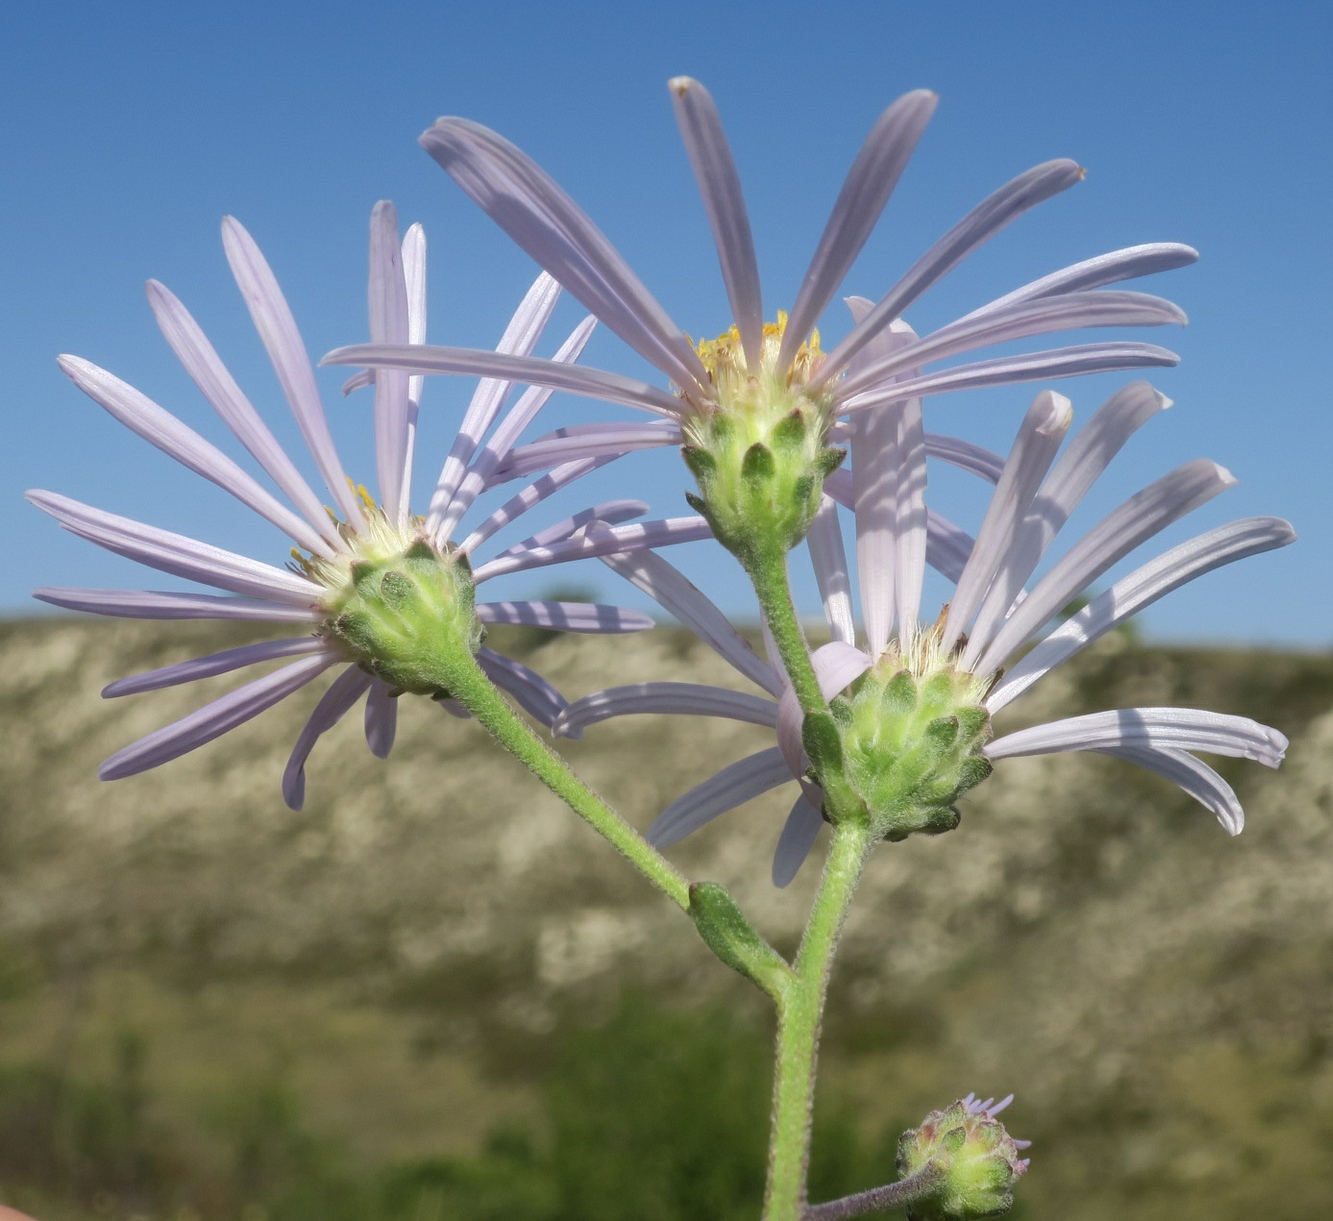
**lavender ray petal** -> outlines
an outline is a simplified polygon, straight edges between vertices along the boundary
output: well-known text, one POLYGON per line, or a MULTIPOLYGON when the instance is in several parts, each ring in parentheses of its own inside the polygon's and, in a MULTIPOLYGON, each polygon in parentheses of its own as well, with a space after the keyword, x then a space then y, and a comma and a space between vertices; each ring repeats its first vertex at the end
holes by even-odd
POLYGON ((776 724, 777 704, 772 700, 742 692, 692 683, 676 682, 646 682, 598 691, 573 702, 560 715, 552 727, 555 736, 570 736, 592 724, 627 715, 654 714, 670 714, 718 717, 771 727, 776 724))
POLYGON ((860 394, 841 404, 839 410, 845 413, 856 413, 907 397, 916 397, 1024 382, 1080 376, 1093 373, 1157 367, 1169 367, 1179 363, 1179 355, 1152 344, 1114 342, 1073 346, 1017 356, 998 358, 955 367, 860 394))
POLYGON ((549 728, 561 712, 568 706, 568 702, 553 685, 529 668, 484 646, 477 652, 477 662, 491 681, 511 695, 520 706, 542 724, 549 728))
POLYGON ((319 601, 322 589, 304 577, 183 536, 103 511, 58 494, 33 489, 25 497, 38 508, 56 518, 66 529, 100 546, 160 570, 244 595, 311 608, 319 601))
POLYGON ((1075 162, 1056 159, 1030 169, 995 191, 937 241, 878 303, 855 329, 835 348, 810 386, 815 390, 844 368, 870 339, 906 310, 917 298, 980 245, 1031 208, 1080 181, 1085 173, 1075 162))
POLYGON ((571 537, 590 522, 599 521, 609 525, 615 525, 641 516, 648 511, 650 506, 645 502, 637 500, 616 500, 596 504, 539 531, 504 551, 499 555, 517 555, 530 548, 548 545, 571 537))
MULTIPOLYGON (((434 532, 447 515, 467 467, 503 405, 512 387, 509 379, 483 378, 476 388, 432 493, 427 519, 428 527, 434 532)), ((531 286, 507 327, 496 349, 497 355, 529 358, 553 312, 561 292, 560 285, 544 271, 531 286)))
POLYGON ((1046 637, 1007 672, 985 702, 991 714, 1006 706, 1057 666, 1141 610, 1185 584, 1221 566, 1295 542, 1296 534, 1287 521, 1272 517, 1257 517, 1233 522, 1200 535, 1163 554, 1116 583, 1046 637))
POLYGON ((1244 811, 1232 787, 1212 768, 1185 751, 1171 748, 1153 749, 1131 746, 1109 748, 1102 752, 1137 764, 1162 776, 1210 810, 1229 834, 1238 836, 1244 828, 1244 811))
POLYGON ((495 486, 536 471, 583 458, 611 458, 644 449, 680 445, 681 433, 677 425, 639 424, 627 423, 590 426, 596 430, 558 430, 556 434, 513 448, 503 462, 489 477, 487 486, 495 486))
POLYGON ((246 230, 233 217, 225 217, 222 224, 223 243, 228 262, 302 434, 329 491, 344 520, 356 530, 364 528, 364 516, 343 469, 330 432, 307 351, 289 307, 266 260, 246 230))
POLYGON ((99 769, 99 778, 106 780, 120 779, 159 766, 211 741, 262 712, 303 686, 336 661, 329 654, 319 654, 293 663, 213 701, 178 721, 146 736, 108 758, 99 769))
MULTIPOLYGON (((997 570, 1002 566, 1019 527, 1073 421, 1070 400, 1049 390, 1037 394, 1021 425, 1010 454, 983 519, 969 563, 962 574, 950 604, 941 644, 944 650, 951 649, 968 628, 997 570)), ((968 654, 973 653, 987 642, 973 637, 968 644, 968 654)))
POLYGON ((927 511, 927 563, 955 584, 959 581, 975 548, 974 539, 965 531, 932 510, 927 511))
POLYGON ((544 547, 530 549, 521 555, 498 558, 480 566, 473 574, 477 583, 508 573, 585 558, 597 558, 617 553, 634 553, 654 548, 712 538, 711 528, 703 517, 686 516, 620 526, 592 536, 587 534, 544 547))
POLYGON ((105 589, 42 587, 33 592, 34 598, 62 608, 107 616, 159 620, 203 619, 260 621, 278 623, 315 623, 319 617, 313 610, 262 600, 212 595, 151 591, 128 591, 105 589))
MULTIPOLYGON (((408 339, 409 344, 425 345, 427 332, 427 246, 423 226, 419 223, 415 223, 408 228, 403 240, 401 253, 407 297, 408 339)), ((424 376, 414 375, 408 378, 408 428, 404 467, 404 485, 410 492, 418 417, 424 386, 424 376)), ((410 494, 405 498, 410 506, 410 494)))
POLYGON ((597 399, 626 405, 675 419, 681 413, 681 399, 653 386, 606 371, 539 358, 507 355, 491 351, 426 345, 365 345, 348 345, 329 352, 321 363, 329 365, 365 365, 397 368, 424 374, 458 374, 500 378, 528 385, 539 385, 597 399))
POLYGON ((938 98, 928 91, 918 90, 900 97, 885 110, 870 131, 848 173, 793 304, 778 361, 778 368, 786 368, 826 307, 870 235, 934 111, 938 98))
POLYGON ((692 346, 602 233, 564 191, 524 153, 492 131, 462 118, 441 118, 420 139, 425 149, 499 226, 624 341, 682 386, 707 386, 706 375, 692 346))
MULTIPOLYGON (((372 343, 399 344, 409 343, 407 292, 396 210, 390 201, 377 202, 370 217, 368 292, 369 335, 372 343)), ((401 525, 406 522, 408 485, 406 462, 409 440, 408 376, 400 370, 383 369, 375 377, 374 425, 377 474, 381 502, 390 520, 401 525)))
POLYGON ((1007 619, 988 646, 976 669, 977 674, 991 674, 1056 612, 1135 547, 1236 482, 1228 471, 1208 459, 1197 459, 1178 468, 1124 502, 1099 522, 1051 568, 1007 619))
MULTIPOLYGON (((465 474, 453 499, 434 531, 435 538, 441 542, 448 540, 476 499, 487 486, 495 470, 508 458, 521 434, 546 404, 553 393, 548 387, 527 387, 504 417, 465 474)), ((589 315, 569 336, 553 358, 557 363, 573 363, 581 354, 596 325, 596 319, 589 315)))
POLYGON ((674 77, 669 83, 677 122, 692 166, 710 224, 728 297, 740 333, 747 366, 757 370, 761 364, 763 314, 759 273, 750 224, 736 167, 713 98, 700 83, 688 77, 674 77))
POLYGON ((767 791, 791 780, 792 776, 778 748, 769 748, 729 765, 667 806, 648 828, 646 835, 648 842, 658 848, 667 848, 722 814, 767 791))
POLYGON ((983 316, 951 323, 911 346, 855 367, 838 385, 839 398, 849 398, 861 392, 878 388, 886 378, 980 348, 1059 331, 1119 326, 1185 325, 1186 315, 1171 302, 1146 294, 1109 290, 1063 295, 1015 304, 983 316))
POLYGON ((459 546, 460 552, 468 556, 480 544, 545 499, 573 481, 614 460, 616 454, 571 462, 558 467, 523 489, 483 521, 459 546))
POLYGON ((1193 709, 1165 707, 1147 707, 1107 711, 1059 720, 1021 730, 991 741, 984 749, 985 756, 992 759, 1069 751, 1138 747, 1148 749, 1170 748, 1246 758, 1275 769, 1281 762, 1289 742, 1279 731, 1244 717, 1193 709))
POLYGON ((802 794, 793 806, 784 825, 776 847, 772 865, 772 883, 779 888, 784 888, 790 884, 804 863, 813 847, 823 823, 822 813, 802 794))
POLYGON ((328 643, 316 637, 300 637, 246 645, 159 668, 115 681, 104 687, 101 694, 105 698, 112 698, 175 686, 223 674, 251 665, 286 657, 329 651, 328 643))
POLYGON ((370 684, 364 718, 364 732, 369 749, 377 758, 388 759, 396 736, 398 705, 398 700, 390 694, 391 688, 382 680, 376 679, 370 684))
POLYGON ((1019 597, 1027 581, 1076 506, 1127 440, 1149 418, 1171 403, 1142 380, 1123 388, 1104 403, 1074 438, 1053 467, 1016 532, 1015 537, 976 616, 973 639, 990 640, 1019 597))
POLYGON ((835 502, 825 495, 807 534, 806 541, 824 608, 827 625, 834 639, 850 644, 855 643, 855 626, 852 607, 848 564, 835 502))
POLYGON ((341 542, 321 502, 232 377, 200 327, 177 298, 160 282, 149 280, 146 293, 161 332, 186 371, 217 414, 325 542, 318 553, 328 556, 343 549, 341 542))
POLYGON ((372 677, 355 666, 348 666, 321 696, 296 741, 281 779, 284 801, 292 810, 301 810, 305 795, 305 765, 319 737, 337 724, 373 682, 372 677))
POLYGON ((1113 251, 1058 270, 990 302, 967 315, 968 319, 1002 309, 1017 303, 1060 293, 1077 292, 1095 289, 1108 284, 1187 266, 1197 261, 1199 253, 1191 247, 1178 243, 1149 243, 1113 251))
MULTIPOLYGON (((782 689, 776 672, 759 657, 721 611, 676 568, 649 549, 631 554, 616 552, 599 553, 603 562, 653 598, 742 674, 775 696, 782 689)), ((595 533, 590 529, 589 536, 598 542, 616 531, 603 529, 595 533)))
POLYGON ((978 475, 993 484, 997 483, 1004 466, 1004 459, 991 451, 962 439, 938 434, 926 433, 924 438, 927 456, 936 458, 978 475))
MULTIPOLYGON (((831 700, 870 668, 873 663, 872 657, 850 644, 834 641, 815 650, 811 658, 821 692, 826 700, 831 700)), ((784 684, 778 706, 776 728, 779 747, 793 775, 799 779, 803 778, 809 765, 804 753, 803 733, 804 714, 798 703, 793 686, 784 684)))
POLYGON ((56 361, 63 372, 85 393, 127 428, 195 473, 224 489, 308 550, 328 557, 333 553, 324 539, 303 519, 269 493, 229 457, 129 384, 82 358, 64 355, 56 361))
POLYGON ((553 601, 520 601, 476 604, 477 619, 482 623, 511 624, 542 627, 560 631, 600 634, 630 633, 653 629, 656 625, 652 617, 642 612, 610 605, 553 601))

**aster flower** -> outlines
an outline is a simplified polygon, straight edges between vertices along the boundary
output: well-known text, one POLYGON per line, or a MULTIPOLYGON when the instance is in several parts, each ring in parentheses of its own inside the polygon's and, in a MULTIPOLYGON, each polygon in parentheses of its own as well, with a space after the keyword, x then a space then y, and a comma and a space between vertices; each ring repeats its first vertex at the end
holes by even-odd
MULTIPOLYGON (((886 838, 956 826, 955 800, 1006 757, 1086 750, 1114 755, 1162 775, 1211 810, 1232 835, 1243 827, 1243 812, 1232 788, 1193 751, 1243 757, 1276 768, 1287 745, 1281 733, 1243 717, 1180 708, 1128 708, 1063 719, 991 738, 990 719, 1060 664, 1167 593, 1220 566, 1294 542, 1291 525, 1274 517, 1251 517, 1210 530, 1166 551, 1116 582, 1053 630, 1042 629, 1129 552, 1236 482, 1226 470, 1205 458, 1186 463, 1129 498, 1073 544, 1036 581, 1033 574, 1074 509, 1129 437, 1170 402, 1143 381, 1114 394, 1059 453, 1073 419, 1068 399, 1042 391, 1025 416, 1007 460, 959 442, 953 457, 997 485, 975 540, 928 509, 920 399, 913 398, 863 417, 851 439, 851 470, 834 473, 807 541, 832 641, 813 652, 815 671, 839 721, 847 771, 874 815, 877 785, 910 787, 913 801, 882 812, 886 838), (926 562, 956 582, 953 598, 933 625, 918 618, 926 562), (854 510, 862 627, 854 624, 848 562, 834 501, 854 510)), ((772 726, 778 743, 725 768, 666 807, 648 830, 649 841, 665 847, 747 800, 795 778, 803 788, 780 835, 773 866, 774 883, 785 886, 803 863, 821 826, 823 794, 811 776, 801 709, 780 671, 757 656, 706 598, 658 555, 604 557, 646 589, 670 589, 672 610, 686 602, 690 626, 767 693, 763 696, 699 685, 647 683, 596 692, 570 705, 555 719, 555 733, 579 732, 584 726, 619 714, 692 712, 772 726)))
POLYGON ((990 195, 932 246, 827 354, 814 326, 869 237, 935 107, 936 95, 920 90, 898 98, 875 123, 847 177, 790 311, 765 324, 756 257, 738 176, 713 100, 701 84, 683 76, 669 82, 676 113, 707 212, 735 322, 720 338, 695 345, 660 306, 597 227, 543 170, 498 134, 462 118, 442 118, 421 137, 425 148, 484 211, 606 325, 670 380, 669 390, 603 371, 456 348, 359 345, 331 352, 326 361, 442 373, 504 376, 640 408, 659 417, 656 423, 610 424, 548 441, 564 458, 679 443, 700 484, 702 508, 722 542, 743 558, 757 527, 748 489, 764 475, 763 505, 779 504, 789 518, 775 529, 789 548, 802 535, 818 505, 818 480, 842 458, 826 445, 837 416, 858 417, 899 397, 1176 363, 1176 355, 1152 344, 1111 341, 995 358, 928 372, 922 368, 987 346, 1072 329, 1184 322, 1184 315, 1166 300, 1104 287, 1109 284, 1190 263, 1198 256, 1187 246, 1162 242, 1115 251, 1043 276, 926 336, 863 359, 903 311, 977 247, 1032 207, 1080 181, 1084 172, 1071 160, 1053 160, 1025 172, 990 195))
MULTIPOLYGON (((594 520, 610 531, 602 545, 616 550, 703 536, 708 530, 695 519, 622 525, 648 509, 640 500, 609 501, 548 526, 473 569, 475 549, 552 494, 608 460, 596 457, 528 464, 524 471, 546 470, 455 543, 456 529, 479 495, 515 456, 515 442, 548 400, 551 391, 533 387, 509 404, 509 381, 483 379, 472 398, 422 518, 409 510, 414 440, 423 379, 387 369, 353 384, 373 383, 378 501, 349 481, 333 443, 307 351, 277 281, 251 236, 231 217, 221 227, 226 257, 332 504, 327 510, 230 374, 193 318, 163 284, 148 283, 149 302, 166 340, 214 410, 290 503, 284 503, 220 450, 121 379, 81 358, 62 355, 59 366, 93 400, 147 441, 240 500, 293 539, 293 563, 276 567, 46 491, 29 491, 28 499, 77 535, 133 560, 224 593, 42 588, 34 596, 60 607, 125 618, 251 620, 282 628, 305 625, 310 633, 246 645, 112 682, 102 694, 111 697, 169 687, 276 660, 287 663, 115 753, 99 769, 102 779, 125 778, 183 755, 250 719, 334 668, 341 672, 317 703, 294 748, 283 779, 283 796, 294 809, 303 804, 305 763, 317 739, 365 696, 365 737, 376 756, 387 757, 395 735, 397 695, 407 689, 442 695, 366 647, 365 581, 417 581, 455 623, 462 647, 476 647, 477 624, 527 624, 574 632, 628 632, 652 627, 649 616, 617 607, 553 601, 473 602, 472 588, 495 576, 597 553, 580 531, 594 520)), ((422 343, 426 330, 425 241, 420 225, 411 226, 400 245, 395 209, 384 201, 370 217, 369 332, 379 342, 422 343)), ((549 725, 566 702, 550 684, 521 663, 482 646, 475 653, 484 672, 538 720, 549 725)), ((500 356, 527 358, 543 332, 561 292, 553 278, 543 273, 531 287, 499 342, 500 356)), ((573 330, 552 361, 556 365, 577 360, 596 322, 590 317, 573 330)))

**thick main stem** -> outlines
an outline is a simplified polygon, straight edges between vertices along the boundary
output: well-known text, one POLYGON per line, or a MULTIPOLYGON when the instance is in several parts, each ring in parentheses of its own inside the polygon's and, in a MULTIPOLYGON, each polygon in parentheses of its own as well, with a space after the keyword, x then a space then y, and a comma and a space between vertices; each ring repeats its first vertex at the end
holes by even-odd
POLYGON ((819 889, 794 966, 795 975, 779 1004, 771 1137, 764 1221, 801 1221, 806 1205, 806 1185, 817 1058, 823 1011, 833 956, 868 852, 869 838, 864 827, 845 822, 835 828, 819 889))
POLYGON ((497 740, 554 793, 566 803, 683 910, 690 910, 689 883, 675 868, 571 769, 532 729, 508 703, 469 654, 451 661, 448 688, 450 695, 464 705, 497 740))

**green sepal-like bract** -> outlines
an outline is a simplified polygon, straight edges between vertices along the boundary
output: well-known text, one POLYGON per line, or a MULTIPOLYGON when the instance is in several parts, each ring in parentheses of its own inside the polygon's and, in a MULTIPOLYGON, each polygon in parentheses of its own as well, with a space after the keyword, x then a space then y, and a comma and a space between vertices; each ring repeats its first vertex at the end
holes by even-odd
POLYGON ((791 979, 791 968, 756 931, 727 890, 718 883, 703 882, 691 884, 689 912, 702 938, 722 962, 754 982, 776 999, 791 979))

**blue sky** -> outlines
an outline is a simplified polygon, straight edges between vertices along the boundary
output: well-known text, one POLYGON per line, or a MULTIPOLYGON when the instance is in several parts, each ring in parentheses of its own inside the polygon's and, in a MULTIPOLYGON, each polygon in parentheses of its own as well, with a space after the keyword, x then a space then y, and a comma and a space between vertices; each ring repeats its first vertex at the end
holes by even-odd
MULTIPOLYGON (((1218 572, 1150 609, 1145 626, 1153 637, 1328 647, 1333 560, 1330 486, 1329 302, 1333 13, 1317 3, 824 3, 820 4, 47 4, 7 12, 0 255, 7 397, 0 465, 11 521, 0 608, 26 614, 34 584, 170 586, 62 532, 19 497, 38 485, 277 563, 286 547, 264 522, 126 432, 64 379, 53 358, 66 350, 107 366, 217 441, 224 434, 157 334, 141 290, 146 277, 160 278, 185 301, 283 440, 296 438, 222 256, 217 223, 233 213, 253 232, 282 281, 312 353, 365 338, 365 232, 371 205, 384 196, 428 229, 432 340, 490 347, 536 270, 417 147, 416 137, 438 114, 461 113, 497 128, 537 158, 594 217, 685 330, 711 336, 729 321, 707 229, 671 114, 665 79, 686 72, 706 82, 723 112, 751 208, 769 310, 791 300, 847 166, 877 113, 904 90, 926 86, 942 95, 938 113, 845 290, 875 297, 981 196, 1035 162, 1070 155, 1088 168, 1088 180, 1010 227, 912 309, 917 330, 933 327, 1035 276, 1108 249, 1149 240, 1185 240, 1203 252, 1199 265, 1143 285, 1176 299, 1192 317, 1186 331, 1145 336, 1180 351, 1183 364, 1152 379, 1177 403, 1130 444, 1070 529, 1094 518, 1169 468, 1202 453, 1228 466, 1242 482, 1163 537, 1169 543, 1234 517, 1273 512, 1291 518, 1303 538, 1295 547, 1218 572)), ((570 495, 566 505, 634 492, 668 515, 683 511, 684 469, 669 451, 618 463, 570 495)), ((1032 391, 1024 389, 930 400, 928 425, 1006 449, 1032 391)), ((423 408, 420 481, 437 469, 469 387, 434 380, 423 408)), ((333 373, 323 381, 348 469, 370 478, 369 397, 340 400, 333 373)), ((674 557, 731 612, 750 615, 749 595, 727 556, 699 546, 674 557)), ((935 505, 974 528, 983 502, 967 479, 931 476, 935 505)), ((584 360, 643 376, 648 371, 612 335, 598 335, 584 360)), ((1125 378, 1063 383, 1082 419, 1125 378)), ((550 424, 606 418, 614 409, 569 399, 552 404, 550 424)), ((606 596, 641 606, 599 565, 570 575, 606 596)), ((567 301, 556 320, 566 330, 582 313, 567 301)), ((831 310, 825 328, 836 337, 845 323, 831 310)))

